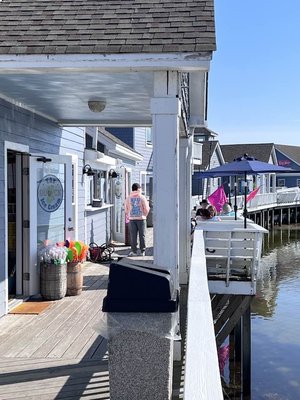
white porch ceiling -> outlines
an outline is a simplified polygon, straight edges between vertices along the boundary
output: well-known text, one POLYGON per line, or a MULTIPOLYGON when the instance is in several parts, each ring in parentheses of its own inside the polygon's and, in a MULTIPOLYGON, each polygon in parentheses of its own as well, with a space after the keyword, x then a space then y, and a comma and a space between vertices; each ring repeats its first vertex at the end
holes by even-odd
POLYGON ((54 120, 63 125, 84 126, 90 125, 107 126, 111 125, 116 126, 144 126, 151 125, 150 100, 153 95, 153 85, 154 75, 153 71, 145 72, 105 72, 101 71, 91 72, 69 70, 57 72, 41 71, 27 69, 23 71, 14 72, 0 71, 0 97, 1 97, 54 120), (106 108, 102 113, 96 113, 89 110, 88 101, 96 98, 102 98, 106 100, 106 108))
POLYGON ((196 74, 191 89, 195 93, 191 97, 192 103, 197 105, 203 94, 203 89, 196 73, 208 70, 211 56, 207 54, 185 54, 148 54, 92 55, 55 55, 51 56, 39 55, 6 55, 0 56, 0 97, 53 120, 63 125, 78 126, 94 125, 99 126, 150 126, 152 122, 150 107, 150 101, 154 94, 154 77, 156 72, 168 71, 189 72, 196 74), (92 112, 88 106, 88 101, 99 98, 106 100, 106 108, 100 113, 92 112))

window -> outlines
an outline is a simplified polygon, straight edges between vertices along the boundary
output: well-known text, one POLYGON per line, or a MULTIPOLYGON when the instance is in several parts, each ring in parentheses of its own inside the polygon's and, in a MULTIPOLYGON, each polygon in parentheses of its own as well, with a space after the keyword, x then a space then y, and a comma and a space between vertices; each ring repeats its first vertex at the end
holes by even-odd
POLYGON ((284 187, 285 185, 285 179, 278 179, 278 186, 280 187, 284 187))
POLYGON ((102 204, 107 202, 107 172, 103 170, 93 170, 94 174, 93 176, 87 176, 88 184, 88 189, 86 192, 87 197, 86 202, 87 205, 92 205, 96 207, 102 206, 102 204))
POLYGON ((106 202, 106 172, 101 170, 98 170, 94 176, 94 196, 93 194, 94 199, 98 199, 98 200, 102 199, 103 202, 106 202))
POLYGON ((150 128, 145 128, 146 144, 148 146, 152 146, 153 143, 152 138, 152 129, 150 128))
POLYGON ((152 173, 146 172, 141 172, 140 175, 140 181, 142 192, 142 194, 148 198, 151 198, 152 196, 152 188, 153 182, 152 173))

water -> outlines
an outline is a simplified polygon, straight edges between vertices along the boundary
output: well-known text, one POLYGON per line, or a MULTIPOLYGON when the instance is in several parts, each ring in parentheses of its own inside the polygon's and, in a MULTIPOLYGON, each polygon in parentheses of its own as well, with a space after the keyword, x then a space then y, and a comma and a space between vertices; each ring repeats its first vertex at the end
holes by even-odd
POLYGON ((270 232, 265 242, 264 253, 258 277, 257 294, 251 308, 252 312, 252 400, 300 400, 300 273, 300 227, 290 226, 270 232))

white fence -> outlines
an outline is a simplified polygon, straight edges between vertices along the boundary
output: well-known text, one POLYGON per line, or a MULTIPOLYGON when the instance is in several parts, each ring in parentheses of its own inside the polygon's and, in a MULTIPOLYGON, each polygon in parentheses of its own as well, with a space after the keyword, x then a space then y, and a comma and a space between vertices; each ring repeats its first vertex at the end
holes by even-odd
MULTIPOLYGON (((276 207, 285 204, 291 204, 300 205, 300 188, 296 187, 291 188, 287 188, 277 189, 276 193, 269 193, 257 194, 251 201, 247 203, 247 209, 250 211, 260 208, 276 207)), ((243 210, 244 200, 244 195, 240 195, 236 197, 236 204, 239 210, 243 210)), ((195 205, 198 206, 200 201, 201 201, 201 197, 197 196, 193 196, 191 200, 191 207, 192 209, 195 205)), ((235 201, 234 197, 231 197, 231 202, 233 206, 235 201)))
POLYGON ((190 272, 188 299, 187 332, 186 347, 186 354, 184 386, 184 400, 223 400, 222 388, 221 383, 213 320, 206 269, 206 262, 204 246, 203 231, 196 229, 194 233, 194 241, 190 272))

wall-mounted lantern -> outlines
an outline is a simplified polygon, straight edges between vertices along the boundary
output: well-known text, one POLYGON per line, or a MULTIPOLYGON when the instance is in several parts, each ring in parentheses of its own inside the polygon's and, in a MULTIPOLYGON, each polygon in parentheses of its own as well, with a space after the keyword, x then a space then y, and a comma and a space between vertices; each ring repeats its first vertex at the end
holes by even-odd
POLYGON ((87 165, 84 165, 83 170, 83 174, 86 174, 88 176, 94 176, 95 174, 95 173, 92 168, 89 164, 85 164, 87 165))
POLYGON ((117 172, 114 170, 112 168, 109 172, 109 177, 112 178, 117 178, 118 176, 117 172))

